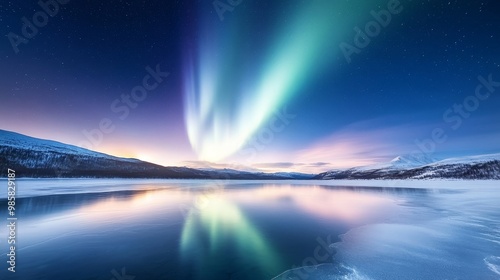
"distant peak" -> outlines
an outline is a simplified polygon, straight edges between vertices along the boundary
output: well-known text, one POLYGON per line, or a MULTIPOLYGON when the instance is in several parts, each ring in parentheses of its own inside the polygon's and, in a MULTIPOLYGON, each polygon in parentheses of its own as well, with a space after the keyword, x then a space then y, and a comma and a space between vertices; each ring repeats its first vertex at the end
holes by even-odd
POLYGON ((397 157, 391 160, 391 162, 398 162, 402 160, 402 157, 401 156, 397 156, 397 157))
POLYGON ((407 154, 409 155, 404 155, 398 156, 392 160, 390 161, 393 165, 413 167, 425 165, 432 163, 437 161, 435 159, 427 155, 423 154, 407 154))

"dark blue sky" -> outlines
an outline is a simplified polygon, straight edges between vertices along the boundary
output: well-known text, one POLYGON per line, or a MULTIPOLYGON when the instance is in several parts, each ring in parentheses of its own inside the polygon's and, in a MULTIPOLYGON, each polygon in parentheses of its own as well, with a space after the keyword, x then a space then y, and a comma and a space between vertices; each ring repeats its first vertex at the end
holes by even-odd
POLYGON ((234 162, 249 166, 291 166, 290 170, 310 170, 318 165, 324 168, 367 164, 418 151, 436 158, 500 152, 500 88, 496 82, 500 80, 500 5, 494 1, 349 1, 260 1, 123 1, 101 2, 72 0, 65 4, 58 3, 58 11, 49 5, 53 16, 47 16, 46 23, 28 38, 22 31, 24 16, 32 23, 36 13, 43 22, 42 7, 35 1, 4 1, 0 4, 2 29, 0 90, 2 99, 0 110, 0 128, 77 145, 121 156, 130 156, 170 165, 196 165, 198 161, 216 162, 222 167, 234 162), (394 8, 390 21, 363 47, 355 46, 356 26, 363 30, 375 19, 370 13, 389 10, 394 8), (340 46, 343 42, 359 49, 347 61, 340 46), (143 79, 152 72, 161 72, 147 81, 156 87, 142 93, 143 79), (122 98, 135 90, 140 99, 127 102, 122 98))

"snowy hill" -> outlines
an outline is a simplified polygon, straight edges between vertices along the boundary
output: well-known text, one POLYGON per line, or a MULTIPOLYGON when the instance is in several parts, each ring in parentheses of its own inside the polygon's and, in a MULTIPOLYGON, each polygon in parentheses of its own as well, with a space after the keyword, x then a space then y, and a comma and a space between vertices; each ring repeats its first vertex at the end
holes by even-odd
POLYGON ((196 178, 205 175, 193 170, 186 168, 168 168, 134 159, 116 157, 101 153, 54 141, 39 139, 8 131, 0 130, 0 168, 3 170, 10 168, 16 170, 16 174, 23 177, 164 177, 181 178, 187 176, 196 178))
POLYGON ((422 154, 420 155, 409 155, 399 156, 390 161, 390 164, 395 168, 399 168, 401 169, 417 167, 429 164, 436 162, 436 160, 426 155, 422 154))
POLYGON ((399 156, 395 158, 389 162, 381 163, 370 165, 352 168, 353 170, 360 171, 365 171, 386 170, 402 170, 417 167, 436 162, 436 160, 432 158, 426 156, 404 155, 403 156, 399 156))
POLYGON ((225 168, 221 169, 213 168, 201 168, 200 170, 213 172, 217 172, 219 174, 227 176, 245 176, 266 175, 270 175, 278 177, 282 179, 311 179, 316 175, 310 174, 295 172, 285 172, 265 173, 256 169, 253 171, 247 171, 225 168))
POLYGON ((20 149, 29 150, 35 152, 45 152, 58 153, 70 155, 88 156, 100 158, 105 158, 125 161, 134 162, 140 162, 136 159, 132 159, 120 158, 97 152, 92 151, 72 145, 69 145, 54 141, 35 138, 23 135, 18 133, 2 130, 0 130, 0 147, 3 148, 9 147, 15 149, 20 149))
POLYGON ((180 178, 203 179, 288 179, 290 176, 282 176, 275 174, 240 172, 228 172, 217 170, 209 171, 183 167, 166 167, 134 159, 117 157, 54 141, 39 139, 8 131, 0 130, 0 169, 4 170, 0 176, 5 178, 7 167, 16 170, 16 174, 21 177, 96 177, 105 178, 109 177, 132 178, 180 178))
MULTIPOLYGON (((8 168, 14 169, 19 177, 94 177, 107 178, 111 177, 130 178, 179 178, 202 179, 364 179, 429 179, 433 178, 476 179, 500 179, 500 154, 496 154, 455 158, 438 161, 424 156, 400 156, 387 163, 331 171, 319 174, 313 177, 307 174, 279 172, 270 174, 266 173, 242 171, 227 169, 196 169, 184 167, 166 167, 134 159, 117 157, 54 141, 39 139, 8 131, 0 130, 0 169, 4 171, 8 168)), ((7 172, 1 172, 0 177, 5 177, 7 172)))
POLYGON ((346 169, 334 170, 319 174, 315 179, 432 179, 436 178, 449 179, 500 179, 500 154, 483 155, 453 158, 438 161, 425 157, 412 157, 404 156, 398 157, 387 163, 373 165, 346 169))

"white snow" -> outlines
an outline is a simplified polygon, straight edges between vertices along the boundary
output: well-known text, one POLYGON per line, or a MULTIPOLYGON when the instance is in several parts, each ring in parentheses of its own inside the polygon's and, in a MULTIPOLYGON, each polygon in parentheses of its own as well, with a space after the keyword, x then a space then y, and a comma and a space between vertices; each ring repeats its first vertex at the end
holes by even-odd
POLYGON ((442 160, 428 165, 431 166, 443 165, 460 164, 466 164, 477 163, 493 161, 498 160, 500 161, 500 153, 496 153, 498 154, 489 154, 483 155, 469 156, 453 158, 442 160))
POLYGON ((128 161, 139 161, 136 159, 125 159, 116 157, 102 153, 96 152, 90 150, 67 144, 61 143, 56 141, 40 139, 23 135, 18 133, 2 130, 0 130, 0 149, 2 146, 7 147, 11 147, 41 152, 53 152, 65 154, 81 155, 86 156, 118 159, 128 161))

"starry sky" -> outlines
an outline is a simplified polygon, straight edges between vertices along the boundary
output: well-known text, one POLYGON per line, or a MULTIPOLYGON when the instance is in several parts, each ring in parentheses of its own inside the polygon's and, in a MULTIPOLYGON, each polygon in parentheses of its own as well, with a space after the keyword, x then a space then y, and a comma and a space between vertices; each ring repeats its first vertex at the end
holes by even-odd
POLYGON ((86 1, 66 0, 20 1, 4 0, 0 5, 0 24, 4 37, 0 45, 0 128, 42 138, 55 140, 118 156, 133 157, 165 165, 244 169, 248 170, 318 172, 334 168, 357 166, 387 161, 399 155, 410 154, 440 158, 500 152, 500 5, 497 1, 317 0, 126 1, 86 1))

